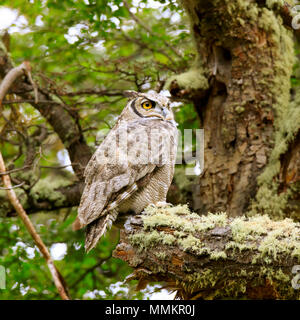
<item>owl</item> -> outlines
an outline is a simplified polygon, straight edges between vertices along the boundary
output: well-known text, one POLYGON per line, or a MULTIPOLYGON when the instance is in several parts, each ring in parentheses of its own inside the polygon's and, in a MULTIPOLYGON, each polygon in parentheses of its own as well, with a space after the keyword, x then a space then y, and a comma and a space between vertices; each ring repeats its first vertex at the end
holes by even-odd
POLYGON ((112 225, 119 215, 140 214, 147 205, 152 204, 162 206, 166 201, 166 196, 173 178, 177 147, 177 126, 170 105, 170 100, 166 97, 155 92, 143 93, 132 91, 125 91, 124 95, 130 99, 115 124, 91 158, 84 171, 85 185, 78 210, 78 214, 72 228, 76 230, 86 227, 86 235, 85 248, 87 252, 94 248, 101 237, 112 225))

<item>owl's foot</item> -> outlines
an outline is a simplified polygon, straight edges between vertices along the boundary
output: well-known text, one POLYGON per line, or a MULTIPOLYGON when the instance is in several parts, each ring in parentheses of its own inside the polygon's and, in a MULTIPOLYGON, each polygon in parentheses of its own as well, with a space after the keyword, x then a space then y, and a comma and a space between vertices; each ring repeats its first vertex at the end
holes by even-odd
POLYGON ((162 201, 158 202, 157 201, 154 205, 153 203, 149 205, 155 208, 160 208, 173 207, 173 204, 162 201))

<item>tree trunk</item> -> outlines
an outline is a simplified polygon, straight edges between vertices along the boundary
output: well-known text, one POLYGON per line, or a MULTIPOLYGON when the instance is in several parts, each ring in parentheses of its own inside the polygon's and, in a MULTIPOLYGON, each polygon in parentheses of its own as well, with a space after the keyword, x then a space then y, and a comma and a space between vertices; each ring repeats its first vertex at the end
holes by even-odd
POLYGON ((228 218, 225 214, 202 216, 190 213, 186 206, 180 206, 169 208, 154 208, 149 206, 142 215, 130 218, 125 225, 125 229, 121 231, 121 239, 113 255, 125 261, 134 268, 134 272, 130 279, 140 279, 138 289, 142 289, 149 281, 164 281, 166 288, 176 290, 178 298, 187 299, 209 299, 232 298, 263 299, 295 299, 300 298, 300 290, 295 290, 299 287, 298 280, 300 275, 292 272, 293 267, 300 263, 300 225, 288 219, 276 222, 271 220, 266 215, 248 218, 228 218))
POLYGON ((205 135, 205 158, 204 173, 196 183, 200 187, 194 188, 194 196, 193 209, 200 213, 225 211, 233 217, 249 212, 254 213, 267 213, 278 219, 288 215, 300 220, 300 166, 299 162, 300 150, 299 140, 300 114, 296 107, 289 104, 290 94, 290 78, 294 61, 294 56, 292 35, 283 24, 276 7, 267 7, 265 1, 246 0, 237 2, 213 0, 181 0, 189 17, 198 57, 196 62, 189 72, 171 78, 167 85, 174 96, 192 100, 202 122, 205 135), (297 124, 292 125, 287 124, 292 117, 297 124))

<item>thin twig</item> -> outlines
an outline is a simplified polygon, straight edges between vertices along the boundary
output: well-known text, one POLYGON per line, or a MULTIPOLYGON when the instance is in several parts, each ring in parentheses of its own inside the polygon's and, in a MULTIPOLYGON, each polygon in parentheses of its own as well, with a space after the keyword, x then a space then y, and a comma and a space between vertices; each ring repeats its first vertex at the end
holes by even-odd
MULTIPOLYGON (((2 176, 3 183, 7 189, 6 191, 8 196, 9 200, 18 214, 22 220, 25 226, 31 235, 34 241, 45 259, 51 274, 54 282, 60 295, 63 300, 70 300, 64 280, 57 268, 56 268, 49 252, 39 235, 36 231, 32 223, 23 207, 19 201, 12 187, 11 180, 8 174, 2 176)), ((5 164, 0 150, 0 172, 6 172, 5 164)))
POLYGON ((75 92, 63 92, 59 94, 62 96, 67 96, 71 97, 81 95, 91 95, 108 96, 112 96, 110 97, 119 96, 123 96, 123 93, 120 91, 115 90, 115 91, 92 89, 87 89, 83 90, 75 92))
POLYGON ((99 267, 106 261, 112 257, 112 251, 109 256, 105 258, 99 260, 95 265, 91 267, 86 269, 83 273, 75 282, 70 285, 70 288, 75 288, 89 273, 93 271, 98 267, 99 267))
MULTIPOLYGON (((3 106, 5 104, 10 105, 8 104, 25 103, 35 103, 35 100, 31 99, 15 99, 13 100, 3 100, 2 102, 3 106)), ((60 104, 56 101, 48 100, 39 100, 40 103, 56 104, 60 104)))
POLYGON ((15 185, 11 187, 0 187, 0 190, 9 190, 17 188, 22 186, 26 183, 25 182, 24 180, 23 182, 17 185, 15 185))
MULTIPOLYGON (((6 175, 8 174, 17 172, 25 170, 32 167, 33 165, 33 164, 31 165, 26 165, 20 168, 13 169, 5 172, 0 172, 0 176, 6 175)), ((46 166, 42 165, 38 167, 40 168, 45 169, 63 169, 72 166, 72 164, 67 164, 69 165, 55 166, 46 166)))

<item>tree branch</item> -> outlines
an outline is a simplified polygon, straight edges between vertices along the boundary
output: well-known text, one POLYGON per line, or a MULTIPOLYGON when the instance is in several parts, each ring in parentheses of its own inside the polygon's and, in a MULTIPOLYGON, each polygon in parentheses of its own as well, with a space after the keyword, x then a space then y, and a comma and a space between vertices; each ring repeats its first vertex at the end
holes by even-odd
POLYGON ((82 95, 90 95, 107 96, 111 97, 118 96, 123 96, 123 94, 121 91, 115 90, 108 90, 90 89, 86 89, 82 90, 73 92, 64 92, 59 95, 64 96, 68 96, 70 97, 82 95))
POLYGON ((120 242, 112 256, 125 260, 134 270, 134 274, 129 278, 140 280, 139 288, 143 288, 149 281, 162 281, 166 283, 166 288, 177 291, 177 296, 183 299, 206 299, 231 298, 235 297, 252 299, 296 299, 300 297, 300 292, 294 289, 291 282, 293 278, 292 267, 300 263, 300 224, 287 219, 280 221, 273 221, 266 216, 244 217, 229 219, 225 213, 202 216, 190 213, 186 206, 179 206, 171 208, 154 208, 149 206, 142 215, 132 217, 125 225, 125 229, 121 233, 120 242))
MULTIPOLYGON (((17 79, 19 80, 14 82, 13 91, 26 100, 30 100, 33 107, 37 109, 53 128, 55 132, 56 132, 68 151, 75 172, 79 179, 83 180, 83 172, 85 167, 91 156, 91 151, 84 138, 79 124, 77 120, 77 113, 73 110, 71 115, 63 104, 54 101, 49 93, 37 87, 33 88, 31 81, 27 81, 26 79, 17 79), (35 93, 31 93, 34 89, 35 93)), ((0 45, 0 76, 5 77, 13 68, 13 64, 6 51, 4 45, 0 45)))
MULTIPOLYGON (((79 182, 65 187, 60 187, 51 189, 51 184, 49 184, 49 189, 46 193, 44 189, 41 193, 38 189, 38 184, 36 187, 37 191, 32 191, 28 194, 24 193, 22 200, 23 207, 26 208, 27 214, 32 214, 37 213, 43 211, 56 211, 65 208, 69 208, 78 206, 80 201, 81 195, 83 190, 84 184, 83 182, 79 182)), ((0 195, 0 216, 9 217, 13 217, 17 215, 13 207, 6 204, 6 199, 0 195)))
MULTIPOLYGON (((2 178, 3 182, 7 189, 7 195, 11 203, 18 214, 22 220, 25 226, 45 259, 51 274, 54 282, 60 295, 63 300, 70 300, 67 290, 66 285, 62 276, 59 272, 57 268, 56 268, 49 252, 39 235, 36 231, 33 225, 18 199, 12 187, 11 181, 8 175, 3 175, 2 178)), ((2 155, 0 151, 0 172, 6 172, 6 170, 2 155)))
POLYGON ((14 82, 17 78, 26 73, 26 71, 28 72, 30 67, 29 62, 25 61, 20 65, 12 69, 8 72, 3 80, 0 85, 0 107, 1 107, 3 99, 14 82))

